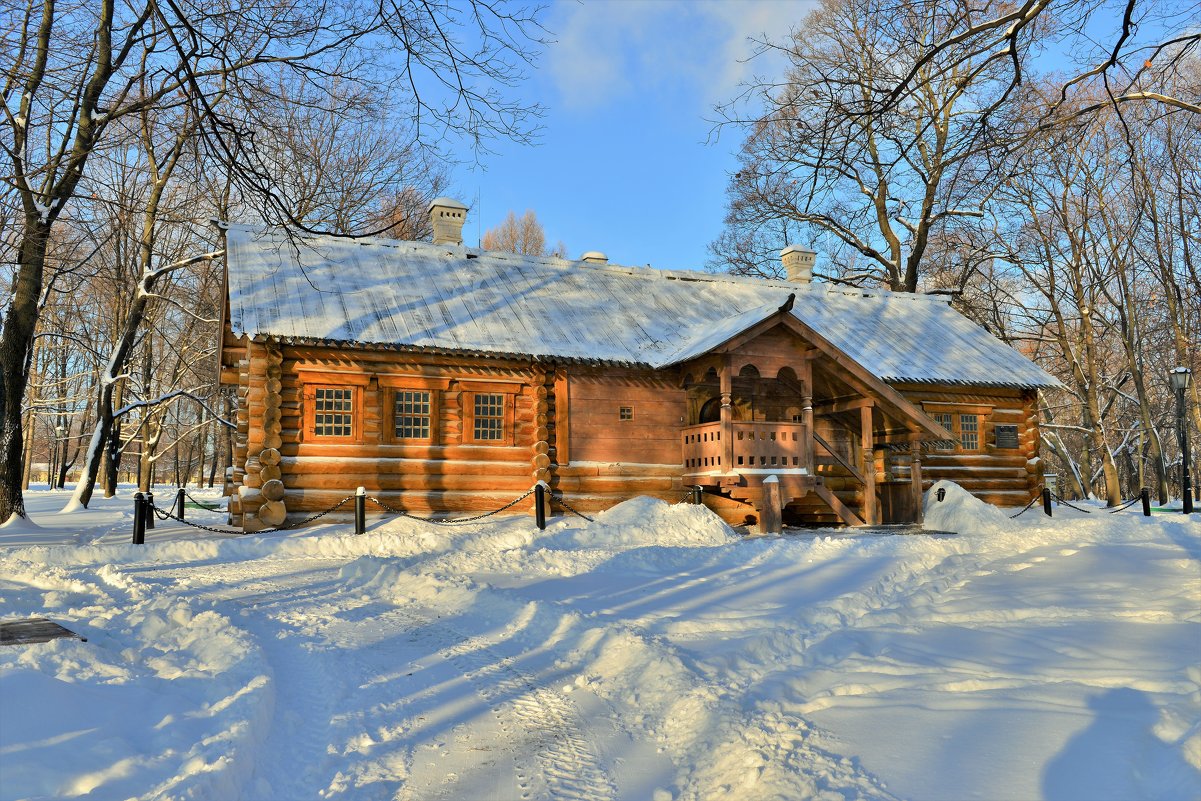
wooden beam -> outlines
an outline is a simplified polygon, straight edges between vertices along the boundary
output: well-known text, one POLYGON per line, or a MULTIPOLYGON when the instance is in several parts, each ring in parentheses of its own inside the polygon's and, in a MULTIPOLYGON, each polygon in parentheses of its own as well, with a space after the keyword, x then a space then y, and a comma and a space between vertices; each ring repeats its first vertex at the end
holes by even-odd
POLYGON ((861 398, 856 400, 819 404, 814 410, 815 414, 822 415, 840 413, 860 409, 866 406, 873 406, 875 402, 873 398, 861 398))
POLYGON ((773 475, 763 480, 763 491, 762 504, 760 510, 760 533, 782 533, 782 505, 779 479, 773 475))
POLYGON ((814 454, 814 439, 817 435, 815 431, 811 383, 806 379, 802 396, 802 421, 805 427, 802 453, 804 465, 811 475, 815 475, 814 454))
POLYGON ((813 438, 826 449, 829 454, 834 458, 836 462, 851 474, 855 479, 861 483, 865 483, 865 479, 862 473, 839 455, 835 449, 818 434, 814 431, 813 438))
POLYGON ((568 375, 566 367, 558 367, 555 372, 554 390, 555 408, 555 435, 556 457, 558 464, 565 465, 570 463, 570 403, 569 398, 568 375))
POLYGON ((831 491, 823 485, 818 484, 813 488, 813 492, 827 504, 847 525, 856 526, 863 525, 864 522, 831 491))
POLYGON ((864 504, 863 509, 864 520, 870 524, 878 523, 878 506, 876 497, 874 448, 872 426, 872 409, 869 405, 860 409, 861 433, 861 448, 863 463, 864 504))

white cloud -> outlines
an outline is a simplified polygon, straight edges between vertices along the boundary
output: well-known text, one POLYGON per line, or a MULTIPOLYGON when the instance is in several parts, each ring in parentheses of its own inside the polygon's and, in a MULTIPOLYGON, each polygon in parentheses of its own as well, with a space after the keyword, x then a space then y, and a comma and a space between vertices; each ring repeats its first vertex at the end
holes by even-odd
POLYGON ((776 76, 782 69, 782 64, 760 59, 745 63, 755 48, 749 37, 781 40, 816 3, 812 0, 761 0, 688 2, 684 0, 612 0, 608 2, 560 3, 554 7, 548 23, 557 40, 549 49, 547 66, 565 107, 596 109, 632 93, 691 91, 709 105, 729 99, 742 81, 755 74, 776 76))

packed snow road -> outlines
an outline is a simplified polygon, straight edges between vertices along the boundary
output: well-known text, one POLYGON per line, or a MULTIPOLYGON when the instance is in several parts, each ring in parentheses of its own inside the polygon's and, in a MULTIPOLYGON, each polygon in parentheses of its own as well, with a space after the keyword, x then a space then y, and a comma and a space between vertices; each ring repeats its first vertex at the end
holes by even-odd
MULTIPOLYGON (((1201 798, 1201 526, 1178 518, 1072 513, 1049 520, 1031 513, 1013 521, 950 486, 946 501, 929 509, 930 527, 959 531, 957 536, 741 538, 702 509, 637 498, 589 522, 559 519, 541 533, 523 516, 452 528, 407 521, 379 522, 362 538, 328 525, 291 537, 213 537, 160 527, 145 546, 129 546, 126 503, 65 515, 34 516, 42 526, 0 531, 0 620, 46 615, 89 638, 0 649, 0 799, 46 798, 341 799, 1037 799, 1201 798)), ((49 511, 63 495, 32 494, 49 511)))

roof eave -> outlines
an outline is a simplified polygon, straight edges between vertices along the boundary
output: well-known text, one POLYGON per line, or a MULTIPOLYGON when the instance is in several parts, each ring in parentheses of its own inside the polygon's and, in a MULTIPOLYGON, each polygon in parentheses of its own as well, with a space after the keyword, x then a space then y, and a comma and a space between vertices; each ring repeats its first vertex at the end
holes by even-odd
POLYGON ((634 368, 656 369, 655 365, 645 362, 603 359, 546 354, 541 354, 415 345, 396 343, 383 343, 336 339, 259 333, 250 335, 253 341, 260 342, 269 340, 292 346, 319 347, 410 353, 421 353, 445 356, 560 363, 634 368))

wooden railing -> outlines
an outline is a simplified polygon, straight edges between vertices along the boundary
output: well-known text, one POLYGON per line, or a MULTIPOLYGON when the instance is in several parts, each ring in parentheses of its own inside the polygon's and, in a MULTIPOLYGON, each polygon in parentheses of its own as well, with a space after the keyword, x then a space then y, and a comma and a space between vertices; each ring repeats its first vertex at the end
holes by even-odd
POLYGON ((686 471, 692 473, 720 472, 729 473, 752 470, 805 471, 812 474, 806 427, 801 423, 777 422, 735 422, 731 424, 732 464, 724 464, 723 432, 720 421, 682 428, 684 464, 686 471))

